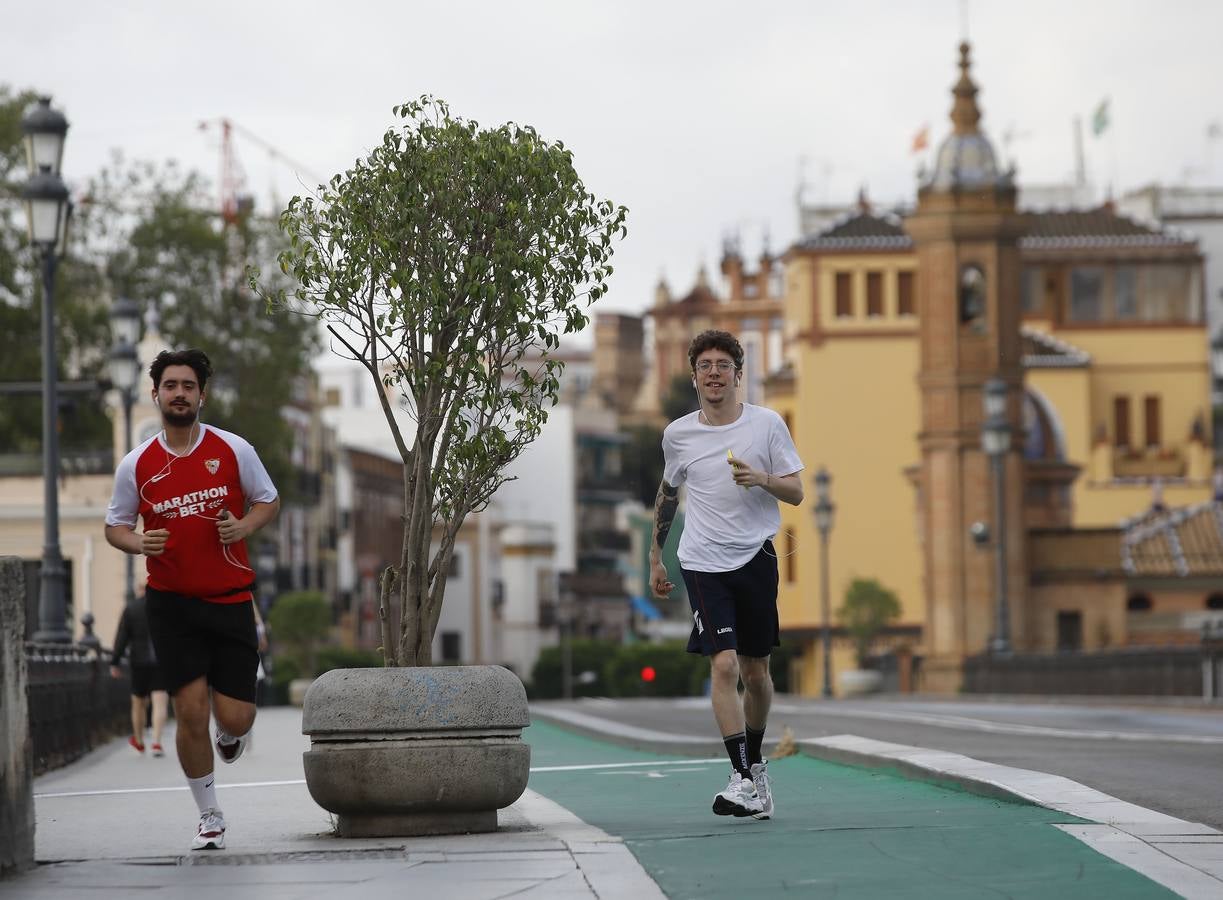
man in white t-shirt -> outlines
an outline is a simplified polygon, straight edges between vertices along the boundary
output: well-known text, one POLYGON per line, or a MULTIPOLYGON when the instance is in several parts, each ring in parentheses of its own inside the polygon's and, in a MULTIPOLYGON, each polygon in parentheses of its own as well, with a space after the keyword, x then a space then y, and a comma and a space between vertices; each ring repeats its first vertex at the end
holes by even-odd
POLYGON ((743 348, 730 332, 709 330, 696 335, 687 352, 701 408, 671 423, 663 432, 664 474, 656 499, 654 539, 651 545, 651 587, 656 597, 666 597, 674 587, 660 558, 678 506, 678 486, 686 485, 685 521, 677 553, 695 621, 687 649, 710 657, 712 706, 733 770, 727 787, 713 798, 715 814, 771 818, 773 806, 766 761, 760 754, 773 693, 768 659, 773 647, 779 645, 777 559, 771 541, 781 525, 777 500, 798 506, 804 495, 799 473, 803 466, 784 420, 773 410, 737 401, 736 391, 743 368, 743 348), (737 689, 741 678, 745 689, 741 700, 737 689))

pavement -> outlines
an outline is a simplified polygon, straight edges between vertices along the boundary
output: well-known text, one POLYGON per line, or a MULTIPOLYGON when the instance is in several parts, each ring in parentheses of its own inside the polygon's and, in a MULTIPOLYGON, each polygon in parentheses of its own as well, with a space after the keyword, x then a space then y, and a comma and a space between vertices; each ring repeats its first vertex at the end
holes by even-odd
POLYGON ((697 898, 795 895, 807 897, 977 897, 1088 898, 1223 897, 1223 833, 1125 803, 1060 777, 982 762, 954 754, 842 735, 799 743, 796 754, 770 761, 778 810, 772 821, 715 817, 708 806, 729 772, 719 742, 626 726, 599 717, 597 703, 582 711, 544 704, 532 707, 530 788, 522 799, 500 814, 498 832, 424 838, 340 839, 303 784, 301 755, 308 747, 297 708, 262 708, 251 746, 235 766, 218 766, 218 796, 229 824, 224 851, 197 853, 186 850, 198 817, 172 752, 163 758, 140 757, 120 739, 36 781, 36 869, 0 883, 3 898, 108 898, 154 889, 160 897, 199 897, 201 889, 220 889, 230 898, 401 897, 406 893, 444 898, 697 898))

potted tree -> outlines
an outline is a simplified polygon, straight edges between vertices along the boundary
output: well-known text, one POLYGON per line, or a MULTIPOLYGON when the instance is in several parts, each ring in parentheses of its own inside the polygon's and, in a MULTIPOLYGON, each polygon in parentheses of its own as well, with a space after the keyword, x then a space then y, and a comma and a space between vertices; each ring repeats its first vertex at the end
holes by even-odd
POLYGON ((288 307, 323 320, 336 353, 359 363, 371 378, 404 467, 402 553, 379 578, 383 669, 339 669, 318 677, 305 698, 302 727, 313 739, 304 761, 307 784, 317 803, 338 814, 341 835, 436 833, 495 829, 496 810, 512 803, 525 788, 530 754, 519 733, 528 723, 525 692, 519 679, 502 667, 431 668, 433 645, 456 535, 467 514, 481 511, 505 479, 504 470, 538 434, 558 396, 563 362, 553 357, 561 334, 577 332, 589 322, 584 310, 607 291, 613 239, 624 234, 625 209, 587 193, 566 147, 512 123, 489 129, 453 116, 445 103, 426 96, 393 110, 401 123, 387 131, 378 145, 311 196, 293 198, 279 220, 291 246, 279 258, 281 270, 298 284, 294 290, 261 290, 258 271, 250 272, 251 287, 273 307, 288 307), (400 428, 394 409, 409 413, 415 429, 400 428))
POLYGON ((844 602, 837 613, 854 645, 858 669, 838 672, 838 693, 842 696, 853 696, 873 692, 879 689, 882 679, 879 672, 867 669, 865 664, 874 641, 879 632, 902 613, 897 596, 875 579, 854 579, 847 588, 844 602))

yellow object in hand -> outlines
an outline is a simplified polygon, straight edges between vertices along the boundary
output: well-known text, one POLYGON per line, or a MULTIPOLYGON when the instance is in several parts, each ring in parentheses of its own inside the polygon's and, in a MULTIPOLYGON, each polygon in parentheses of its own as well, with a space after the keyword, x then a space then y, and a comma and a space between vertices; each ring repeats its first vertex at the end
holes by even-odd
MULTIPOLYGON (((727 452, 728 462, 733 466, 734 457, 732 450, 728 448, 727 452)), ((749 485, 741 485, 744 490, 749 490, 749 485)))

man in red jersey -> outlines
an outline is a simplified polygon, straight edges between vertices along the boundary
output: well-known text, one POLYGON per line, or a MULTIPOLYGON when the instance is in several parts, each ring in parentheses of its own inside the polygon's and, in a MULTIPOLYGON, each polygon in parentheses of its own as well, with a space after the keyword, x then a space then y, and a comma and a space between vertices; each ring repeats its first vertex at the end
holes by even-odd
POLYGON ((175 709, 177 754, 201 815, 192 849, 223 849, 225 822, 216 800, 209 708, 217 720, 216 750, 225 762, 234 762, 241 754, 254 721, 258 651, 253 598, 255 579, 243 541, 275 518, 280 506, 277 492, 253 447, 243 438, 198 421, 212 367, 201 350, 162 351, 150 365, 154 401, 163 416, 163 430, 133 449, 120 463, 104 529, 109 544, 125 552, 145 555, 148 575, 146 592, 149 630, 175 709), (138 516, 143 522, 143 533, 135 532, 138 516))

